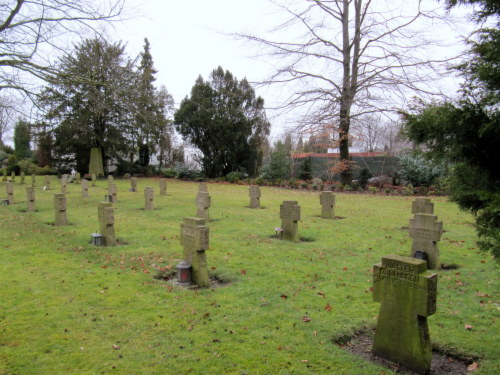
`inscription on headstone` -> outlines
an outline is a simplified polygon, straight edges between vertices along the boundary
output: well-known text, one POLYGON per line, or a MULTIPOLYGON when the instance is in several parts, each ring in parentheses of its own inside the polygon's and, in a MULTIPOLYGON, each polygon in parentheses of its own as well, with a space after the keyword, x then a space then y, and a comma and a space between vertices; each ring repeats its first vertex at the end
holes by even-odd
POLYGON ((103 246, 116 246, 117 244, 114 227, 114 209, 111 202, 100 202, 98 205, 98 217, 100 225, 100 233, 103 237, 103 246))
POLYGON ((26 191, 27 207, 27 212, 34 212, 35 210, 35 191, 33 187, 26 187, 26 191))
POLYGON ((205 251, 209 248, 209 229, 205 224, 205 220, 201 218, 188 217, 183 219, 183 221, 180 226, 180 239, 184 254, 184 260, 192 266, 192 280, 199 287, 210 287, 205 251))
POLYGON ((300 219, 300 208, 297 201, 284 201, 282 205, 280 205, 280 217, 282 221, 281 227, 283 231, 282 234, 282 239, 295 242, 299 242, 300 238, 298 232, 298 222, 300 219))
POLYGON ((207 219, 209 219, 209 210, 211 203, 211 198, 208 192, 205 192, 199 191, 196 199, 197 213, 197 217, 207 219))
POLYGON ((66 210, 67 210, 67 204, 66 197, 64 193, 55 193, 54 196, 55 221, 55 226, 63 226, 68 225, 66 210))
POLYGON ((412 201, 412 214, 420 213, 429 214, 434 214, 434 205, 429 198, 421 198, 419 197, 412 201))
POLYGON ((427 254, 427 269, 440 269, 441 267, 439 251, 437 244, 441 237, 443 229, 443 225, 441 221, 437 221, 437 216, 429 214, 417 214, 409 220, 409 234, 413 241, 412 242, 411 256, 413 257, 417 251, 427 254))
POLYGON ((108 195, 112 196, 111 197, 111 201, 112 203, 116 203, 117 201, 117 188, 116 184, 112 183, 109 183, 108 186, 108 195))
POLYGON ((437 275, 428 271, 426 262, 422 260, 394 255, 389 255, 382 258, 382 262, 374 266, 373 273, 373 299, 381 304, 373 345, 373 353, 378 356, 400 364, 421 374, 427 374, 430 368, 432 352, 427 321, 427 317, 435 313, 436 309, 437 281, 437 275))
POLYGON ((144 189, 145 206, 144 209, 147 210, 153 210, 154 208, 154 190, 152 186, 146 186, 144 189))
POLYGON ((260 207, 260 198, 261 196, 260 187, 256 185, 253 185, 249 187, 250 204, 250 208, 255 209, 259 209, 260 207))
POLYGON ((167 180, 165 179, 160 179, 159 183, 160 195, 162 196, 167 195, 167 180))
POLYGON ((130 191, 132 192, 136 192, 137 190, 137 178, 135 177, 131 177, 130 184, 131 182, 131 186, 130 191))
POLYGON ((320 196, 320 203, 322 207, 321 217, 325 219, 335 219, 334 207, 335 205, 335 195, 330 191, 323 191, 320 196))
POLYGON ((86 179, 82 179, 81 181, 82 195, 83 198, 87 198, 88 196, 88 191, 89 187, 88 182, 86 179))
POLYGON ((7 199, 10 205, 14 204, 14 186, 12 182, 8 181, 6 184, 6 187, 7 199))

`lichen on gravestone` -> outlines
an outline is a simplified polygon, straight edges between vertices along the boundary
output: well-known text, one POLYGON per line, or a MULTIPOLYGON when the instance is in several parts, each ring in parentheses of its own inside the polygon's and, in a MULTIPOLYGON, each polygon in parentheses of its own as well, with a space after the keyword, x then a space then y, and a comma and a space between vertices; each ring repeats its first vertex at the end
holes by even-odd
POLYGON ((186 262, 192 266, 192 281, 199 287, 208 287, 210 286, 205 250, 209 249, 209 229, 204 219, 196 217, 185 217, 180 226, 180 241, 183 248, 183 257, 186 262))
POLYGON ((375 355, 400 364, 420 374, 425 374, 429 372, 432 356, 432 350, 427 322, 427 317, 435 313, 436 309, 437 285, 437 275, 427 270, 427 265, 425 261, 418 259, 396 255, 383 256, 381 263, 374 265, 373 272, 373 300, 381 303, 372 350, 375 355))
POLYGON ((196 199, 197 213, 197 217, 203 218, 205 219, 209 219, 209 209, 211 205, 211 198, 208 192, 199 191, 197 196, 196 199))
POLYGON ((418 197, 413 201, 412 202, 412 214, 420 213, 429 214, 434 214, 434 205, 429 198, 424 198, 418 197))
POLYGON ((417 213, 409 221, 409 235, 412 239, 412 246, 410 255, 413 257, 417 251, 419 251, 426 254, 428 263, 427 266, 428 269, 441 269, 441 264, 439 250, 437 244, 441 237, 443 230, 443 222, 437 220, 437 216, 429 214, 423 214, 417 213))

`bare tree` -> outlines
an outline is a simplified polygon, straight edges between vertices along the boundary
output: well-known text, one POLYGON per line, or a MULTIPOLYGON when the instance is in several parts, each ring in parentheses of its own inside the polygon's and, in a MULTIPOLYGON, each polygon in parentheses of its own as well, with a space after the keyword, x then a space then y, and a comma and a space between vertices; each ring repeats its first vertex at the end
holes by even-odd
POLYGON ((352 119, 351 130, 351 136, 354 140, 363 145, 363 147, 369 152, 373 152, 384 147, 386 143, 389 131, 388 126, 384 121, 380 113, 370 113, 352 119))
POLYGON ((0 146, 3 145, 8 135, 12 130, 17 119, 18 114, 18 110, 15 108, 18 104, 14 98, 6 96, 0 96, 0 146))
MULTIPOLYGON (((279 68, 260 84, 280 84, 293 86, 291 93, 281 108, 285 110, 302 110, 305 115, 300 118, 296 129, 303 131, 321 128, 331 133, 339 145, 341 162, 345 162, 345 168, 341 169, 341 180, 344 184, 352 182, 352 174, 349 159, 349 141, 351 120, 364 114, 382 111, 394 111, 396 102, 403 106, 410 93, 435 95, 441 93, 432 87, 439 69, 448 58, 438 56, 438 48, 433 49, 434 58, 424 52, 438 46, 425 36, 431 30, 429 23, 436 28, 446 23, 441 11, 427 6, 424 0, 390 1, 352 0, 270 0, 287 14, 287 20, 272 30, 276 40, 249 34, 236 34, 242 39, 259 44, 263 55, 279 58, 279 68)), ((432 7, 436 7, 436 2, 429 2, 432 7)))
POLYGON ((61 39, 72 33, 80 33, 85 29, 95 30, 100 21, 110 21, 116 19, 122 12, 125 0, 94 1, 90 0, 5 0, 0 3, 0 90, 11 89, 29 96, 34 93, 34 82, 38 79, 49 81, 53 80, 55 71, 51 65, 48 56, 41 51, 46 47, 60 48, 61 39))

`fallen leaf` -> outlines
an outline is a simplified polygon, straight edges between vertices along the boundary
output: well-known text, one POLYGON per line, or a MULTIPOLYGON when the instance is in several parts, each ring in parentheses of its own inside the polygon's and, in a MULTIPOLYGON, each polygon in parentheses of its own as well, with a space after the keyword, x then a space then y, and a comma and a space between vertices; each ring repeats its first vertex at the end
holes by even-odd
POLYGON ((115 344, 112 345, 113 349, 117 350, 120 349, 120 346, 119 346, 115 344))
POLYGON ((283 294, 281 296, 282 299, 286 299, 289 297, 287 295, 283 294))
POLYGON ((246 270, 245 269, 241 269, 240 272, 242 275, 246 275, 246 270))
POLYGON ((343 271, 347 271, 347 267, 343 267, 342 269, 343 271))
POLYGON ((215 270, 217 268, 215 267, 211 267, 212 270, 215 270))
POLYGON ((466 330, 472 330, 473 327, 471 326, 473 325, 465 324, 464 327, 466 330))
POLYGON ((329 311, 333 310, 332 309, 331 305, 328 304, 325 306, 325 310, 329 311))
POLYGON ((468 366, 467 370, 470 372, 476 371, 479 367, 479 365, 475 362, 472 363, 472 364, 468 366))
POLYGON ((304 316, 302 319, 303 322, 310 322, 311 320, 312 319, 307 316, 304 316))

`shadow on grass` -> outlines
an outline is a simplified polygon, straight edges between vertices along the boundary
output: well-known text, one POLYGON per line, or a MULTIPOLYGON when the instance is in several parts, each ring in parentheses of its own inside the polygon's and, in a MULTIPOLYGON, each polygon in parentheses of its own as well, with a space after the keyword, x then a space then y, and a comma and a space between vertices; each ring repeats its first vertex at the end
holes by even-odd
MULTIPOLYGON (((316 240, 315 238, 308 236, 301 236, 299 237, 300 241, 296 243, 300 243, 315 242, 316 240)), ((280 235, 276 234, 274 234, 267 237, 273 239, 278 240, 287 241, 280 238, 280 235)), ((290 242, 292 242, 291 240, 290 242)))

